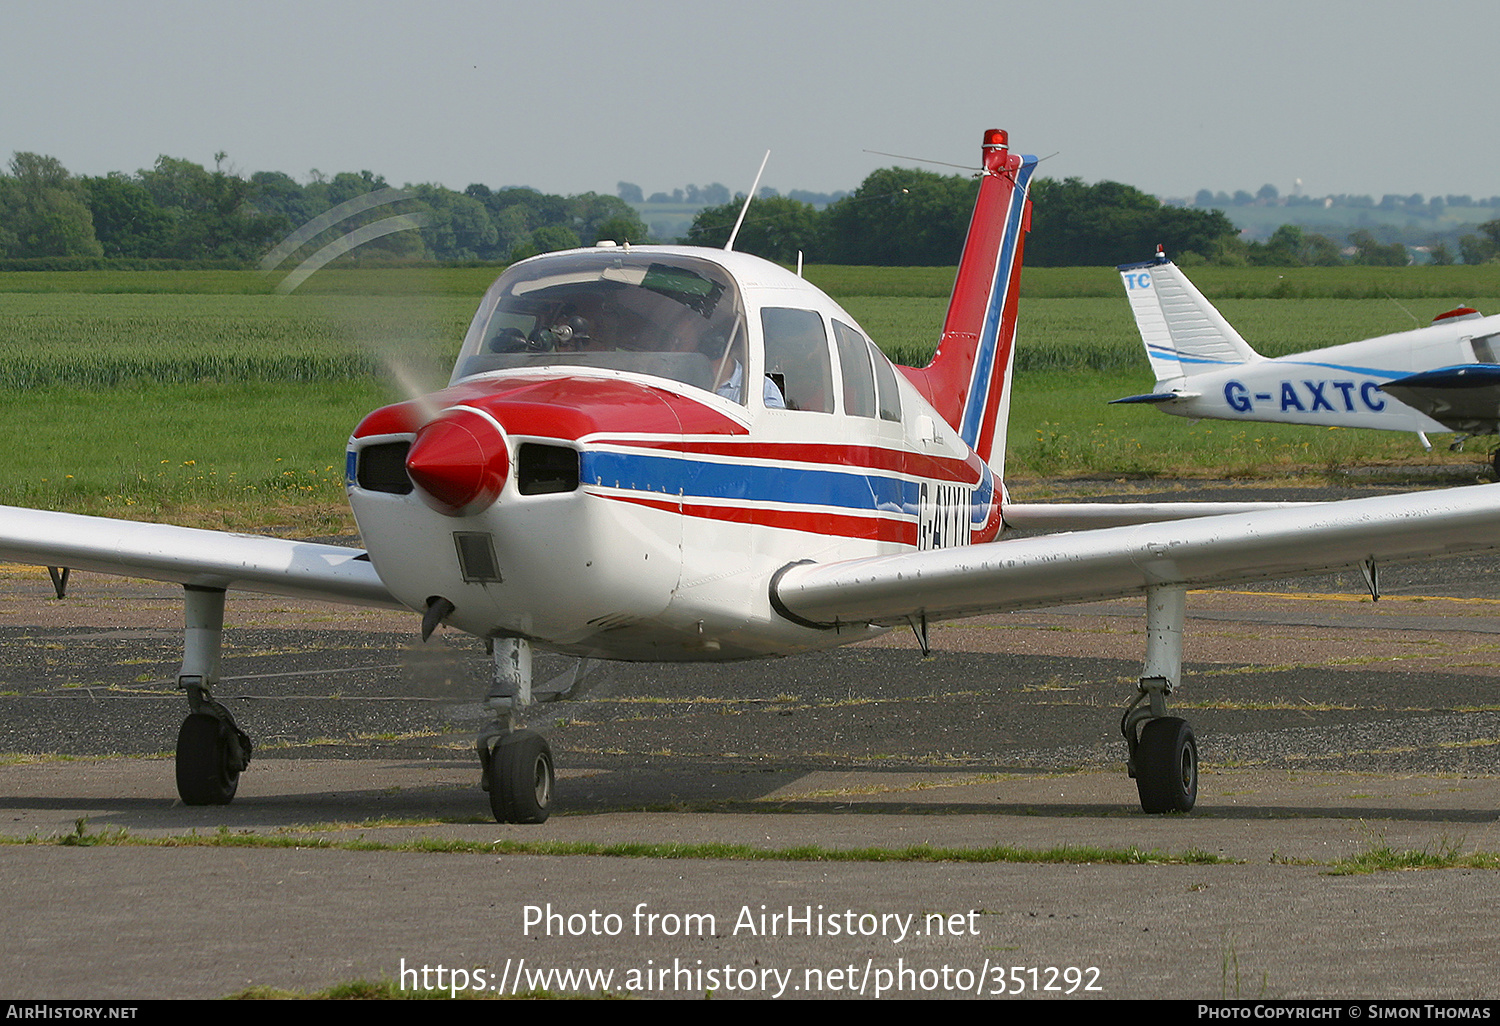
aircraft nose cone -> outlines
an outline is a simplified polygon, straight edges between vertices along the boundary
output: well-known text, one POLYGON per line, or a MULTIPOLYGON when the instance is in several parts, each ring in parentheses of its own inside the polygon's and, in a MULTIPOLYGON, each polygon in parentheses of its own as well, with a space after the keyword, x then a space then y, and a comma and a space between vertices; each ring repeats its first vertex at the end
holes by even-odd
POLYGON ((498 425, 488 418, 472 410, 457 409, 447 411, 418 430, 406 462, 406 468, 422 500, 437 512, 459 517, 487 506, 495 501, 503 487, 509 470, 509 460, 506 441, 498 425))

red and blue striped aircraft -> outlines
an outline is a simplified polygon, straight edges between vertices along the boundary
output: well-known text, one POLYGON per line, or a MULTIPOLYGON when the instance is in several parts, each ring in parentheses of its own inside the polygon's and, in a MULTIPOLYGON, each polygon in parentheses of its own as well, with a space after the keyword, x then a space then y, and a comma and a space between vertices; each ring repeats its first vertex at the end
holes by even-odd
POLYGON ((1131 769, 1146 811, 1190 810, 1197 798, 1197 745, 1189 724, 1170 714, 1166 700, 1179 685, 1186 587, 1363 565, 1374 588, 1376 561, 1496 547, 1500 494, 1492 486, 1286 509, 1262 504, 1013 504, 1002 482, 1020 279, 1035 158, 1011 153, 1003 131, 985 133, 978 195, 936 355, 925 369, 892 366, 853 317, 804 279, 772 263, 727 250, 602 244, 513 264, 484 294, 446 389, 372 412, 356 427, 347 449, 348 493, 366 551, 18 509, 0 509, 0 558, 173 581, 184 585, 187 629, 181 678, 191 708, 177 739, 177 785, 188 804, 231 801, 253 746, 226 708, 214 700, 226 590, 243 589, 408 609, 420 615, 424 637, 442 624, 488 639, 496 669, 487 702, 496 718, 477 740, 482 782, 500 821, 542 822, 552 806, 555 767, 547 740, 524 725, 534 647, 579 657, 670 662, 747 659, 839 646, 907 625, 926 649, 928 623, 945 618, 1142 593, 1147 596, 1146 667, 1122 725, 1131 769), (1066 533, 1002 539, 1005 526, 1066 533))

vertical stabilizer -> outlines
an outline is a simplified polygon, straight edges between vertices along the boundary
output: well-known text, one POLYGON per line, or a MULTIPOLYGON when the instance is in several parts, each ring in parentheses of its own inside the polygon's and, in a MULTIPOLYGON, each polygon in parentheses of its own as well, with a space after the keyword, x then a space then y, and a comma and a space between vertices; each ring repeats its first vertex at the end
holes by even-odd
POLYGON ((1214 368, 1254 361, 1261 358, 1178 268, 1159 249, 1154 261, 1118 266, 1149 360, 1156 375, 1158 392, 1181 389, 1189 377, 1214 368))
POLYGON ((1025 233, 1029 230, 1030 208, 1027 192, 1038 158, 1011 154, 1003 130, 985 132, 979 193, 969 227, 938 349, 926 369, 901 368, 934 407, 997 472, 1003 471, 1005 424, 1014 352, 1018 290, 1025 233))

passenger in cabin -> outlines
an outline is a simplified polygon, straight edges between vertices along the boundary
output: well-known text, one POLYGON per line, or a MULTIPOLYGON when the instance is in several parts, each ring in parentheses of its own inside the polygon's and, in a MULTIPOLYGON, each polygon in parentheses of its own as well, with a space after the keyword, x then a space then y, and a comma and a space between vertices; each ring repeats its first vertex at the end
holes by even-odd
POLYGON ((827 337, 821 316, 812 310, 766 307, 761 312, 767 377, 779 386, 787 410, 833 413, 831 367, 827 337))
MULTIPOLYGON (((711 361, 715 362, 716 368, 714 392, 737 403, 742 403, 744 369, 742 345, 737 338, 733 345, 725 346, 718 340, 707 339, 700 350, 711 361)), ((781 391, 773 380, 768 376, 763 379, 763 402, 766 408, 785 409, 785 401, 781 391)))

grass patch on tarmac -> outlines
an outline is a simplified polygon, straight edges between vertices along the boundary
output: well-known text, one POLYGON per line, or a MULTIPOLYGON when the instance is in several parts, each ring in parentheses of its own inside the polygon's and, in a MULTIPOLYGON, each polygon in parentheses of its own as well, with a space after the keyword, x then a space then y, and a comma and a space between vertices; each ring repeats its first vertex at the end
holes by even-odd
MULTIPOLYGON (((146 847, 209 847, 550 856, 586 856, 633 859, 891 863, 984 863, 1098 865, 1236 865, 1245 861, 1193 849, 1175 853, 1129 847, 1112 849, 1069 845, 1045 849, 1025 849, 1004 845, 975 848, 952 848, 918 845, 904 847, 835 849, 814 845, 773 848, 721 843, 683 844, 564 842, 549 841, 527 842, 502 839, 491 842, 423 837, 399 842, 382 842, 359 838, 342 841, 304 834, 235 832, 223 827, 210 834, 191 833, 156 838, 136 837, 124 828, 90 831, 85 817, 78 819, 73 832, 50 836, 0 837, 0 845, 55 845, 73 847, 141 846, 146 847)), ((1272 860, 1303 866, 1326 865, 1328 875, 1360 875, 1378 872, 1455 868, 1500 870, 1500 852, 1461 852, 1461 842, 1443 840, 1435 850, 1394 849, 1381 839, 1372 839, 1363 852, 1324 863, 1314 860, 1272 860)))
POLYGON ((1479 869, 1500 869, 1500 852, 1460 852, 1460 843, 1444 839, 1435 850, 1394 849, 1383 841, 1373 842, 1362 852, 1330 863, 1328 875, 1365 875, 1377 872, 1456 868, 1479 869))
POLYGON ((896 848, 832 849, 813 844, 773 849, 725 843, 683 844, 562 842, 498 840, 487 842, 458 839, 419 838, 391 843, 360 838, 341 841, 303 835, 232 832, 226 827, 209 834, 192 833, 156 838, 136 837, 124 829, 89 831, 86 818, 78 819, 73 832, 49 837, 0 838, 0 843, 75 846, 216 847, 487 854, 667 859, 808 862, 929 862, 1161 865, 1233 864, 1237 861, 1194 849, 1177 854, 1135 848, 1109 849, 1086 846, 1064 846, 1036 851, 1001 845, 979 848, 949 848, 919 845, 896 848))

